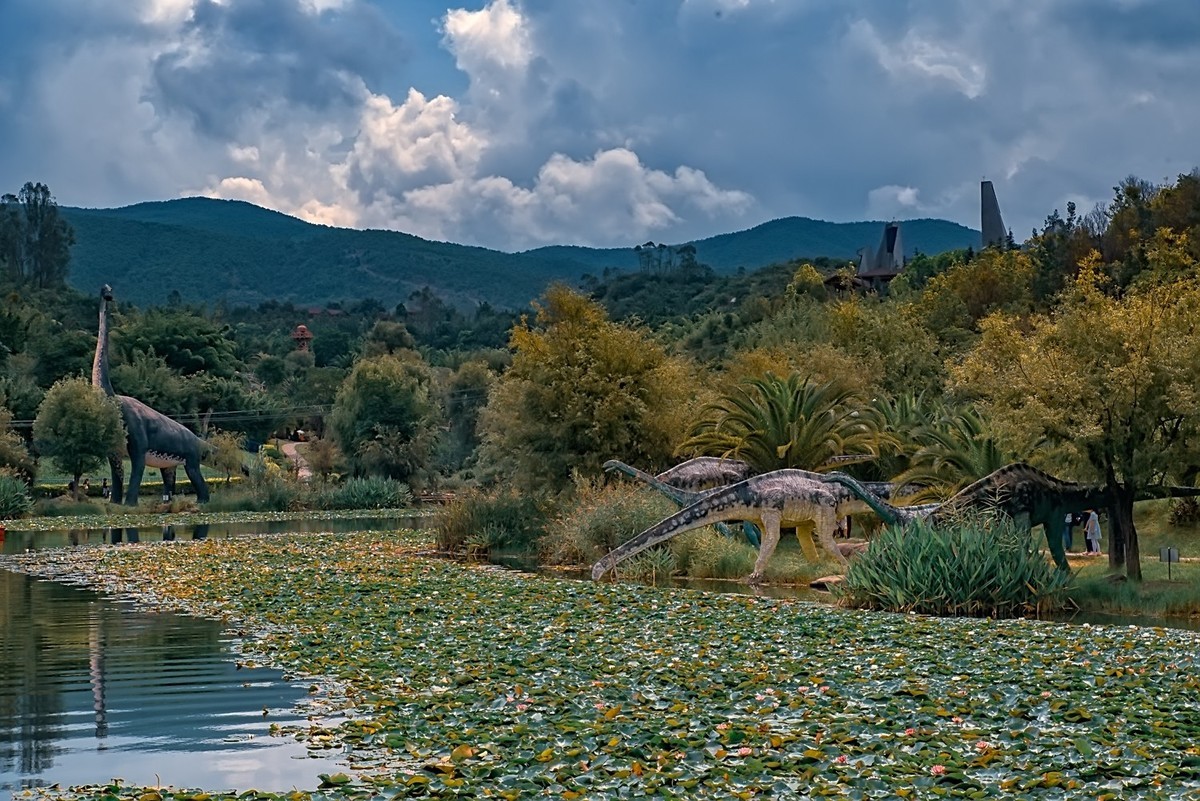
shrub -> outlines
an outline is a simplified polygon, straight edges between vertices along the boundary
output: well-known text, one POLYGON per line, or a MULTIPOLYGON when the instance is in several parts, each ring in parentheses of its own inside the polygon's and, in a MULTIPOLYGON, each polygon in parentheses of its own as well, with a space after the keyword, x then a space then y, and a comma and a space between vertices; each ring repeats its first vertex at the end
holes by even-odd
MULTIPOLYGON (((574 503, 548 525, 542 556, 549 564, 592 564, 614 548, 673 513, 677 509, 668 499, 656 493, 629 483, 606 484, 577 480, 574 503)), ((628 567, 621 573, 628 574, 628 567)))
POLYGON ((711 527, 707 527, 686 533, 671 541, 675 559, 681 571, 691 578, 716 578, 727 579, 744 577, 752 572, 757 556, 757 551, 743 540, 724 536, 711 527))
POLYGON ((1176 498, 1171 501, 1168 518, 1169 523, 1174 526, 1193 525, 1200 523, 1200 503, 1192 496, 1187 498, 1176 498))
POLYGON ((620 578, 641 582, 656 583, 670 578, 677 571, 677 564, 675 556, 670 547, 659 546, 642 552, 618 565, 615 571, 620 578))
POLYGON ((16 518, 23 517, 31 511, 32 504, 27 485, 23 479, 13 471, 6 469, 0 469, 0 518, 16 518))
POLYGON ((508 548, 522 550, 531 550, 544 535, 547 515, 545 501, 535 496, 505 492, 485 493, 478 491, 467 491, 439 510, 434 519, 436 541, 439 549, 451 553, 480 553, 491 549, 508 548))
POLYGON ((332 487, 321 494, 319 501, 321 507, 325 509, 387 509, 405 507, 411 505, 413 498, 412 492, 407 484, 393 479, 378 477, 352 478, 340 485, 332 487))
POLYGON ((1011 617, 1047 610, 1058 604, 1071 576, 1056 569, 1041 552, 1033 536, 1004 517, 964 519, 938 528, 921 521, 906 527, 889 527, 851 564, 844 583, 837 590, 843 602, 853 607, 949 616, 1011 617))

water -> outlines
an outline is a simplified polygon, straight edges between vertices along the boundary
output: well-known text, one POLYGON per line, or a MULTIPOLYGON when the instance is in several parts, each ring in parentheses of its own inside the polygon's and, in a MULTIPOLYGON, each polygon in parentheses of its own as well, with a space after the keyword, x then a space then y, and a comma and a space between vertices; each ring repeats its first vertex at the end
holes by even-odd
POLYGON ((310 759, 304 746, 291 738, 270 736, 269 726, 305 723, 295 705, 307 696, 307 688, 284 681, 281 672, 265 669, 237 669, 232 642, 219 623, 171 614, 140 611, 131 604, 107 599, 93 592, 0 570, 0 792, 35 786, 93 784, 121 777, 128 783, 215 789, 254 788, 276 791, 317 787, 317 775, 346 769, 332 758, 310 759))
POLYGON ((127 542, 183 541, 210 538, 219 539, 268 533, 335 532, 373 530, 391 530, 426 527, 432 519, 428 516, 414 516, 342 519, 299 519, 251 522, 233 522, 172 526, 146 526, 134 528, 69 528, 38 531, 9 531, 0 542, 0 553, 9 554, 42 549, 94 544, 117 544, 127 542))

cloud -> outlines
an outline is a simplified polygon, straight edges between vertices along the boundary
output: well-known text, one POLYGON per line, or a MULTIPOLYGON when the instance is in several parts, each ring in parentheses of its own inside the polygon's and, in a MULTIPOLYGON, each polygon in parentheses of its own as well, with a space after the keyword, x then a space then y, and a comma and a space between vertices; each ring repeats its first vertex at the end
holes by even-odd
POLYGON ((467 9, 421 0, 397 4, 371 0, 0 0, 0 110, 8 123, 0 159, 0 190, 12 191, 26 180, 45 180, 65 204, 112 205, 190 193, 236 196, 330 224, 388 227, 502 248, 554 242, 620 245, 646 237, 676 243, 795 213, 838 221, 871 217, 944 216, 977 226, 979 178, 994 179, 1007 222, 1021 234, 1069 198, 1107 198, 1114 183, 1129 172, 1158 180, 1195 167, 1194 132, 1200 124, 1200 8, 1181 3, 1085 0, 990 4, 959 0, 849 0, 836 4, 760 0, 564 3, 553 0, 477 0, 467 9))
POLYGON ((915 79, 936 83, 948 84, 968 98, 976 99, 984 92, 986 84, 986 67, 967 56, 965 52, 911 29, 897 40, 885 41, 868 20, 859 19, 850 26, 849 39, 859 44, 875 57, 881 67, 901 83, 915 79))

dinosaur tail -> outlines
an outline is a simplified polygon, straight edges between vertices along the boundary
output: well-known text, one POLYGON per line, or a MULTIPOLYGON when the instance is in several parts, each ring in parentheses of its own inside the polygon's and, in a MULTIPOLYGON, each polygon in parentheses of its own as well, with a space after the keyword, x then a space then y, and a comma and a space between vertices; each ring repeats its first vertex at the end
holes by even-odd
POLYGON ((683 532, 706 525, 733 520, 745 520, 748 514, 737 491, 731 487, 704 496, 699 501, 688 506, 617 547, 596 563, 592 569, 592 580, 598 579, 622 561, 642 551, 666 541, 683 532))

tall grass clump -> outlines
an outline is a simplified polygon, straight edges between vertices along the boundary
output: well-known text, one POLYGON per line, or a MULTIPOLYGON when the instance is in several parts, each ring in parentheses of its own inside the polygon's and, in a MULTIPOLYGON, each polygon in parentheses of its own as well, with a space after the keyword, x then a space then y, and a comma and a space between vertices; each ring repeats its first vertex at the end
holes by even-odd
POLYGON ((1057 570, 1041 552, 1032 534, 1000 516, 964 519, 937 528, 921 521, 906 527, 888 527, 850 566, 844 583, 837 589, 844 604, 853 607, 944 616, 1011 617, 1047 611, 1058 605, 1071 575, 1057 570))
POLYGON ((33 505, 28 486, 23 479, 14 473, 4 469, 0 469, 0 519, 7 519, 23 517, 31 511, 33 505))
MULTIPOLYGON (((742 539, 726 537, 710 526, 684 533, 671 541, 671 548, 680 572, 691 578, 705 578, 726 579, 741 578, 752 572, 757 556, 757 551, 742 539)), ((741 527, 734 526, 735 533, 741 527)))
POLYGON ((662 495, 629 483, 605 483, 577 480, 573 498, 549 525, 542 549, 542 558, 549 564, 590 565, 614 548, 673 513, 677 508, 662 495))
POLYGON ((487 493, 475 490, 462 493, 452 502, 441 508, 434 517, 433 525, 438 549, 449 553, 482 555, 493 549, 534 550, 544 533, 547 519, 547 503, 536 496, 519 494, 509 491, 487 493))
POLYGON ((339 485, 331 487, 320 494, 319 502, 322 508, 331 510, 340 509, 387 509, 407 507, 412 504, 413 496, 408 484, 392 479, 383 477, 366 477, 364 478, 352 478, 339 485))

